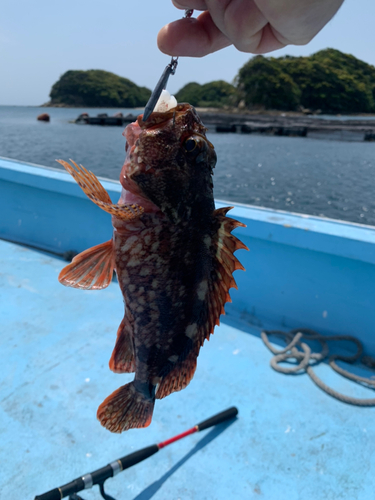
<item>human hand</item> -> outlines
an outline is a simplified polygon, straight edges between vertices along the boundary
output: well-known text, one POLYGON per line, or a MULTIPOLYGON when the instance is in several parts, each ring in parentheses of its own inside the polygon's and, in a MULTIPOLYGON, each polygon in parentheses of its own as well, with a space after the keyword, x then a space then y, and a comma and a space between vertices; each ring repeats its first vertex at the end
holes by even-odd
POLYGON ((160 30, 158 37, 158 46, 161 51, 172 56, 186 56, 201 57, 233 44, 240 51, 258 54, 265 53, 282 48, 287 45, 306 45, 328 23, 338 10, 344 0, 172 0, 174 5, 180 9, 192 9, 204 11, 195 19, 183 19, 170 23, 160 30))

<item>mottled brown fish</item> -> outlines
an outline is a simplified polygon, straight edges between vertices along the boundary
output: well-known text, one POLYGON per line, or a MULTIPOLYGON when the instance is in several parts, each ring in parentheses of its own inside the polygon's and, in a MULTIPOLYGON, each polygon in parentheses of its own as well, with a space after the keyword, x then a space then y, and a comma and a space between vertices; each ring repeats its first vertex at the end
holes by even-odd
POLYGON ((155 399, 161 399, 186 387, 194 375, 200 348, 219 322, 219 316, 224 313, 224 304, 230 300, 229 289, 237 286, 231 273, 242 266, 233 254, 238 249, 248 249, 230 231, 243 224, 225 216, 230 207, 214 210, 212 174, 216 161, 215 149, 205 136, 206 130, 193 107, 188 104, 181 104, 171 110, 163 113, 154 112, 145 123, 140 115, 137 121, 126 127, 124 134, 127 140, 127 156, 119 178, 123 188, 118 204, 112 204, 109 196, 94 174, 72 162, 74 167, 63 161, 59 161, 74 178, 89 198, 104 210, 112 214, 113 239, 81 253, 60 273, 59 280, 65 285, 85 289, 100 289, 109 285, 115 268, 126 305, 124 317, 118 329, 116 344, 109 363, 110 369, 117 373, 135 372, 134 381, 117 389, 100 405, 97 415, 102 425, 113 432, 121 432, 131 428, 148 426, 151 422, 155 399))

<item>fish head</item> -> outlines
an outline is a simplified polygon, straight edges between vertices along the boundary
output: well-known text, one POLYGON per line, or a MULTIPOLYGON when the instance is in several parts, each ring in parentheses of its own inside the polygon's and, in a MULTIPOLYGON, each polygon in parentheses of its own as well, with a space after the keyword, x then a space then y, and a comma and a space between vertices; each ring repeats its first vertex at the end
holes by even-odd
POLYGON ((212 179, 213 169, 216 163, 216 154, 213 146, 206 137, 206 130, 193 106, 187 104, 180 104, 166 112, 153 112, 145 123, 140 115, 136 122, 127 126, 124 133, 127 140, 127 156, 119 179, 125 189, 146 199, 156 205, 174 224, 188 219, 200 210, 213 210, 213 186, 212 179))

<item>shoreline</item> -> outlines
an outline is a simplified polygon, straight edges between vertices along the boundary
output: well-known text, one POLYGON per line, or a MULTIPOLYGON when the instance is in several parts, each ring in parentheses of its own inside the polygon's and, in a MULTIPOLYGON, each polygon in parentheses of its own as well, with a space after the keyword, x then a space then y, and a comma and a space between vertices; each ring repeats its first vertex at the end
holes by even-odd
MULTIPOLYGON (((336 117, 351 117, 374 118, 375 121, 375 113, 353 113, 329 114, 312 112, 308 113, 301 111, 266 110, 254 110, 234 108, 219 108, 195 107, 195 108, 199 114, 209 115, 213 114, 226 116, 230 115, 241 116, 249 116, 253 117, 258 116, 267 116, 272 117, 276 116, 285 117, 307 117, 332 116, 333 120, 336 117)), ((111 109, 115 110, 126 109, 134 110, 143 109, 143 107, 127 108, 122 107, 100 106, 82 106, 45 103, 41 105, 19 106, 22 107, 51 108, 84 109, 111 109)))

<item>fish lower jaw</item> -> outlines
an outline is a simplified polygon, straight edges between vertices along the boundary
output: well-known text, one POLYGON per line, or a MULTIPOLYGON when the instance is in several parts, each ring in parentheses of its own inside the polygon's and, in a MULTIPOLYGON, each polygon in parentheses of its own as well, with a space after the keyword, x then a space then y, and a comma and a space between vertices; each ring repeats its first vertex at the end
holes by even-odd
POLYGON ((130 205, 135 204, 143 207, 145 213, 155 213, 161 210, 149 200, 143 196, 138 187, 134 182, 125 175, 121 180, 122 187, 122 191, 119 203, 126 204, 130 205))

